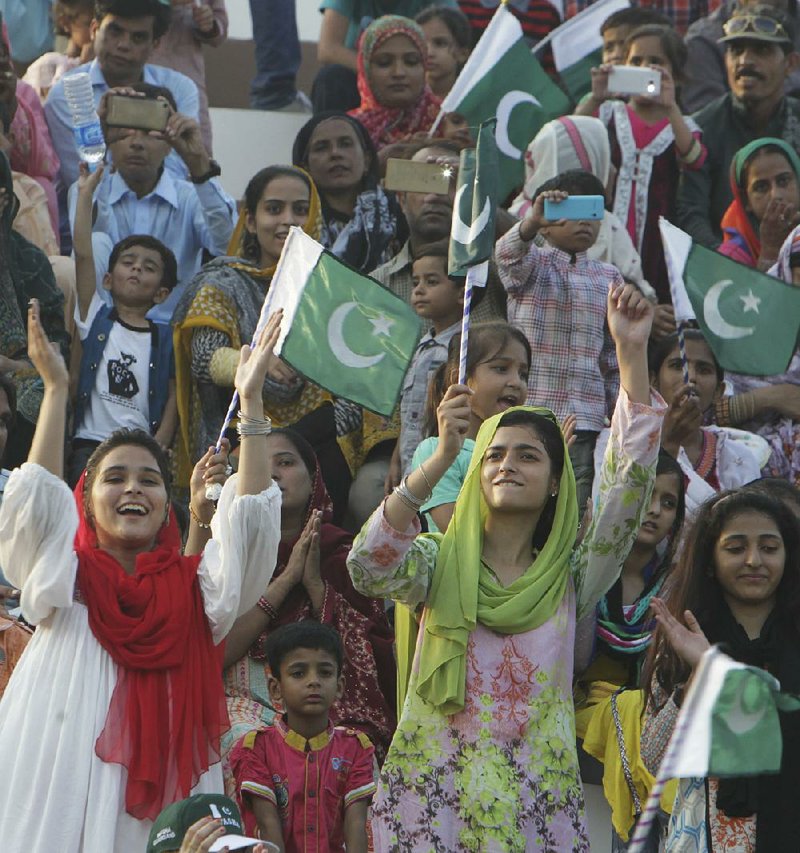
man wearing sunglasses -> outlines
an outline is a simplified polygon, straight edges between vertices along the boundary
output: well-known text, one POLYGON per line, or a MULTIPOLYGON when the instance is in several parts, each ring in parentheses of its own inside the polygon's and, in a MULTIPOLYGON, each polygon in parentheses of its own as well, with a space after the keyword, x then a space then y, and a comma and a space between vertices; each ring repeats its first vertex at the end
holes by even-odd
POLYGON ((713 101, 693 116, 703 131, 703 140, 708 150, 707 162, 698 170, 683 172, 678 192, 678 223, 697 241, 715 249, 721 241, 720 220, 732 200, 729 175, 730 163, 736 151, 751 140, 765 136, 782 138, 796 149, 800 148, 800 99, 784 95, 785 78, 798 66, 800 58, 794 49, 794 31, 790 20, 771 7, 755 5, 739 9, 724 25, 725 61, 730 91, 713 101))

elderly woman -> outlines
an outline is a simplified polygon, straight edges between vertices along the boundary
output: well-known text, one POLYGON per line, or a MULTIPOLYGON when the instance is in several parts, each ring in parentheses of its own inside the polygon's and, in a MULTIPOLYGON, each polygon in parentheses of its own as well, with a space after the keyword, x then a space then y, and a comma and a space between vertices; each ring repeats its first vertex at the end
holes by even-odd
POLYGON ((409 235, 406 222, 395 195, 381 189, 376 148, 360 121, 343 112, 331 111, 317 114, 302 127, 295 140, 292 156, 294 164, 308 170, 320 194, 322 209, 321 243, 353 268, 367 274, 395 255, 409 235))

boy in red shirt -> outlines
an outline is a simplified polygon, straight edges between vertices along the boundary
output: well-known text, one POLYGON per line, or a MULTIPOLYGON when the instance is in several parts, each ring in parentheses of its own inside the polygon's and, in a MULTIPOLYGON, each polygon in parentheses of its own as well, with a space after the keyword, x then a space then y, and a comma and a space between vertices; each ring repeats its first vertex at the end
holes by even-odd
POLYGON ((240 806, 248 835, 258 831, 261 838, 277 845, 281 853, 325 853, 332 851, 367 853, 366 819, 369 801, 376 789, 373 772, 374 750, 367 736, 352 729, 330 725, 329 708, 341 696, 345 682, 341 674, 343 651, 340 636, 329 626, 310 619, 281 627, 270 636, 265 647, 270 670, 269 686, 272 703, 285 709, 268 728, 248 733, 232 750, 231 759, 240 806))

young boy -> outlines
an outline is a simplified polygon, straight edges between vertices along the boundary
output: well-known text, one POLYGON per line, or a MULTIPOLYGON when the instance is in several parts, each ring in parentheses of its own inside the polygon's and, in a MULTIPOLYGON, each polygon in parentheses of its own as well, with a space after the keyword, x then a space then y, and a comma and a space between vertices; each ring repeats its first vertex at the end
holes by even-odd
POLYGON ((527 403, 551 407, 561 421, 572 413, 577 417, 576 440, 569 451, 574 467, 581 510, 590 494, 593 475, 593 451, 597 436, 613 412, 619 387, 619 371, 613 342, 606 323, 606 306, 609 287, 625 284, 615 266, 586 258, 586 252, 597 238, 601 220, 547 220, 544 216, 544 199, 556 202, 566 200, 569 195, 604 195, 604 186, 593 174, 574 169, 542 184, 526 217, 496 243, 497 270, 508 295, 508 322, 521 327, 530 341, 535 360, 529 375, 527 403), (538 234, 545 238, 545 247, 539 248, 532 242, 538 234))
POLYGON ((148 235, 133 235, 118 242, 112 250, 101 286, 111 294, 112 306, 106 305, 96 292, 91 233, 92 198, 94 189, 102 176, 102 167, 90 176, 84 164, 79 180, 74 241, 78 298, 75 318, 83 346, 76 386, 77 390, 72 451, 67 468, 68 481, 74 485, 95 447, 119 427, 140 428, 152 433, 164 450, 171 444, 177 425, 177 411, 171 326, 147 319, 148 311, 167 298, 177 282, 177 266, 174 254, 159 241, 148 235))
MULTIPOLYGON (((95 214, 93 223, 96 283, 102 282, 111 246, 135 233, 152 234, 172 248, 178 264, 178 285, 171 294, 151 311, 149 317, 155 321, 169 322, 184 287, 202 266, 204 250, 215 256, 224 255, 233 231, 236 205, 215 177, 220 174, 219 167, 207 154, 198 123, 190 117, 177 113, 172 93, 167 89, 140 82, 131 88, 142 95, 144 100, 165 100, 172 110, 166 132, 158 134, 139 129, 103 126, 109 154, 115 169, 107 171, 95 192, 95 214), (177 177, 165 167, 165 161, 172 150, 178 154, 189 172, 188 180, 177 177)), ((70 222, 74 233, 77 184, 70 191, 70 222)), ((99 115, 104 122, 108 107, 108 95, 100 103, 99 115)), ((100 291, 100 295, 107 304, 111 301, 100 291)))
POLYGON ((254 835, 257 829, 262 839, 277 845, 281 853, 342 851, 364 853, 367 849, 366 821, 368 803, 376 788, 373 776, 373 748, 366 734, 329 724, 329 708, 343 692, 344 679, 341 673, 343 649, 339 635, 329 626, 312 619, 282 626, 267 638, 266 653, 270 669, 269 689, 272 702, 284 710, 267 729, 250 732, 237 743, 230 754, 237 792, 247 834, 254 835))
POLYGON ((412 291, 410 299, 412 307, 428 326, 418 344, 404 381, 400 402, 401 427, 390 470, 397 481, 408 471, 414 451, 423 437, 422 430, 428 386, 433 373, 447 358, 449 341, 460 329, 463 307, 465 278, 448 276, 448 245, 446 240, 419 247, 412 265, 412 291))
POLYGON ((603 42, 602 47, 602 64, 623 65, 625 61, 625 43, 629 35, 638 27, 652 24, 659 25, 672 26, 672 21, 664 15, 652 8, 645 8, 631 6, 612 13, 601 25, 600 30, 603 42))

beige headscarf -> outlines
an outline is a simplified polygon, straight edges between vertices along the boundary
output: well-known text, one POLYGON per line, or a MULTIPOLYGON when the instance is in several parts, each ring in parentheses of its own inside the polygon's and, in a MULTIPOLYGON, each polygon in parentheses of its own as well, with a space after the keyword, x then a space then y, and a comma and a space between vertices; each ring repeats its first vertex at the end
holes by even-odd
MULTIPOLYGON (((607 187, 609 180, 611 161, 608 133, 602 121, 593 117, 572 115, 560 117, 544 125, 528 147, 525 156, 526 177, 524 187, 510 207, 510 212, 522 219, 528 212, 537 189, 545 182, 568 170, 583 169, 592 173, 607 187)), ((596 242, 587 253, 589 258, 609 263, 617 267, 623 276, 635 282, 647 298, 655 302, 655 293, 643 276, 640 258, 623 223, 611 211, 606 211, 596 242)))

